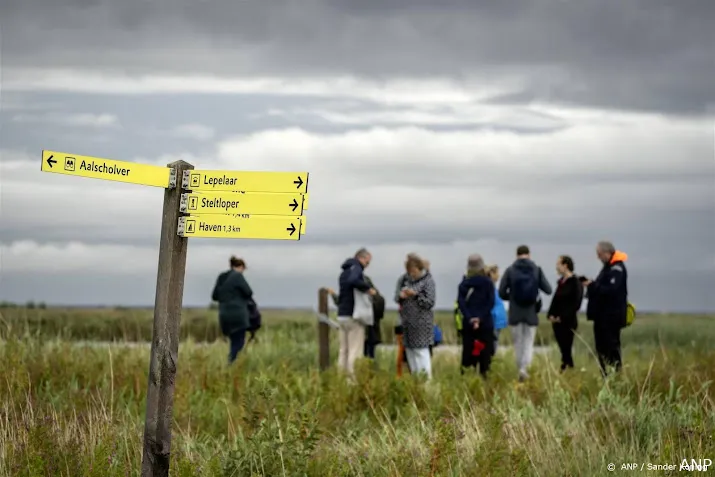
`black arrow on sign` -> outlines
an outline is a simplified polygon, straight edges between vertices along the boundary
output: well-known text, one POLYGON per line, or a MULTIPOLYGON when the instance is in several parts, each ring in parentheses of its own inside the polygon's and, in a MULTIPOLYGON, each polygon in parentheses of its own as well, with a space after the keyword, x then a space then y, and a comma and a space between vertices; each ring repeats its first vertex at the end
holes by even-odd
POLYGON ((303 182, 301 177, 299 175, 298 178, 296 181, 293 181, 294 185, 295 183, 296 185, 297 190, 299 188, 303 185, 304 182, 303 182))
POLYGON ((296 229, 296 228, 292 222, 291 225, 291 226, 285 229, 290 232, 290 236, 291 236, 295 233, 296 229))
POLYGON ((292 211, 293 209, 294 213, 299 205, 299 204, 295 198, 294 198, 292 203, 289 203, 289 207, 292 207, 292 211))
POLYGON ((53 166, 57 161, 53 159, 53 155, 49 156, 46 161, 50 168, 54 167, 53 166))

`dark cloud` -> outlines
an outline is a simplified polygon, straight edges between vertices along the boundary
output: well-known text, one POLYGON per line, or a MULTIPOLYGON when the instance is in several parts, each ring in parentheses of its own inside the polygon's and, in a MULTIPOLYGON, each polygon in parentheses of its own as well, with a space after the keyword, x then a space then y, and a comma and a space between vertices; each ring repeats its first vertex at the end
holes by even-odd
POLYGON ((653 110, 687 114, 704 114, 715 99, 714 3, 706 0, 635 0, 537 0, 481 1, 453 0, 444 2, 300 0, 231 2, 227 1, 88 1, 12 0, 1 4, 0 15, 3 32, 3 62, 5 67, 72 67, 142 73, 154 72, 292 76, 349 73, 376 78, 434 75, 455 78, 473 75, 494 79, 513 76, 524 81, 521 91, 502 101, 531 99, 629 109, 653 110))

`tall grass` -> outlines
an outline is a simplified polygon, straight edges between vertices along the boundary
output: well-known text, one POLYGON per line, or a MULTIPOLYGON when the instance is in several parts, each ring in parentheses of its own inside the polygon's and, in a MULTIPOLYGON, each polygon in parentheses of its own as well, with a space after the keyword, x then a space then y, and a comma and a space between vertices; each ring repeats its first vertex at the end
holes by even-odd
MULTIPOLYGON (((152 330, 152 309, 109 308, 101 309, 67 309, 61 308, 33 309, 15 307, 0 309, 0 339, 18 338, 59 339, 74 341, 125 341, 150 342, 152 330)), ((623 331, 623 341, 645 344, 672 346, 711 346, 713 318, 705 315, 654 315, 639 315, 637 325, 623 331)), ((275 329, 289 331, 294 340, 303 343, 315 341, 317 320, 315 313, 309 310, 263 310, 264 329, 261 333, 270 333, 275 329)), ((185 309, 181 316, 180 338, 209 343, 222 339, 215 310, 185 309)), ((435 321, 442 327, 445 343, 458 344, 451 312, 438 310, 435 321)), ((396 312, 388 311, 382 322, 383 342, 394 343, 393 327, 397 322, 396 312)), ((547 345, 553 343, 553 333, 550 325, 542 316, 536 339, 537 343, 547 345)), ((581 333, 591 339, 591 324, 581 317, 581 333)), ((511 341, 510 333, 502 333, 501 343, 508 345, 511 341)))
MULTIPOLYGON (((577 369, 559 375, 557 351, 536 357, 529 382, 515 385, 516 370, 510 353, 498 356, 487 384, 476 376, 459 376, 456 354, 435 353, 435 379, 427 384, 410 376, 397 380, 394 375, 394 351, 381 350, 375 366, 359 361, 356 385, 348 385, 334 370, 321 374, 316 370, 315 318, 309 315, 299 327, 295 319, 270 318, 259 343, 251 343, 232 368, 226 365, 227 346, 223 341, 205 345, 190 338, 180 344, 174 407, 171 475, 270 476, 499 476, 528 475, 552 476, 607 475, 606 464, 629 462, 678 463, 684 458, 715 458, 715 402, 711 384, 715 376, 714 319, 658 317, 636 323, 624 336, 625 366, 622 373, 603 381, 587 348, 592 339, 587 324, 580 327, 584 342, 577 351, 577 369)), ((149 346, 97 346, 52 338, 40 327, 33 337, 8 334, 0 346, 0 476, 116 476, 139 475, 149 352, 149 346)))

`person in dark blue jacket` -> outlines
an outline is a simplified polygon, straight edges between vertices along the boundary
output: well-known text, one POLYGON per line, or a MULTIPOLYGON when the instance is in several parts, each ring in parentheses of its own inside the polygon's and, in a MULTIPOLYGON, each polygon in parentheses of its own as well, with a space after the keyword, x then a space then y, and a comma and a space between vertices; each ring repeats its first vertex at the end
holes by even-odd
POLYGON ((494 344, 495 338, 492 312, 495 302, 495 287, 493 282, 486 272, 486 268, 483 259, 478 255, 471 255, 468 260, 468 267, 467 272, 458 288, 458 296, 457 301, 460 312, 463 318, 462 329, 462 356, 461 371, 463 375, 466 368, 479 366, 479 371, 482 377, 486 378, 494 352, 494 344))
POLYGON ((366 249, 362 248, 356 252, 355 256, 346 260, 342 265, 342 271, 339 277, 338 312, 338 320, 340 327, 340 342, 338 366, 352 377, 355 361, 364 354, 365 331, 365 324, 353 318, 353 314, 355 306, 355 299, 354 294, 355 290, 374 296, 376 292, 365 279, 363 271, 369 266, 372 256, 366 249))
POLYGON ((250 326, 248 303, 252 297, 253 293, 243 274, 246 267, 244 260, 231 256, 230 261, 230 269, 219 275, 212 293, 212 300, 219 303, 219 322, 222 333, 229 338, 230 344, 228 359, 229 364, 233 363, 245 344, 246 333, 250 326))
POLYGON ((602 374, 607 375, 606 366, 613 366, 618 372, 622 365, 620 336, 621 330, 626 324, 628 297, 627 280, 628 276, 625 264, 627 260, 627 254, 617 250, 611 242, 601 241, 596 248, 597 255, 603 266, 599 274, 593 281, 583 278, 582 281, 587 291, 587 320, 593 321, 595 346, 602 374))

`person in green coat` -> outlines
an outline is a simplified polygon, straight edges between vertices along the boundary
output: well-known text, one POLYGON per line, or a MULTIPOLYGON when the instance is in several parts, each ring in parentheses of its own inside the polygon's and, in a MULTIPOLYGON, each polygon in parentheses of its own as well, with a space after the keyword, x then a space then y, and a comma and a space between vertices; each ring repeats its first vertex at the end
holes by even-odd
POLYGON ((252 297, 252 291, 243 274, 246 267, 244 260, 231 256, 230 261, 230 269, 220 274, 217 279, 211 298, 219 304, 219 322, 222 333, 228 338, 230 343, 228 359, 229 364, 233 363, 245 344, 246 333, 250 325, 248 306, 248 302, 252 297))

